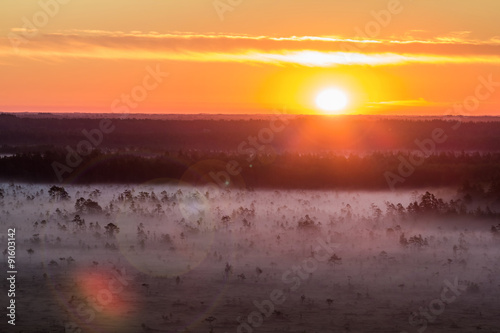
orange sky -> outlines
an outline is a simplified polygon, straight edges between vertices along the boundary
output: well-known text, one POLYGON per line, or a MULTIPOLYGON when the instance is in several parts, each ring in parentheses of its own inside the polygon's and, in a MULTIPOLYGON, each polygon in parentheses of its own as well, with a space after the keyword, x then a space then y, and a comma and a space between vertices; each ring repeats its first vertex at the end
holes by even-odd
POLYGON ((321 0, 194 0, 184 1, 162 0, 42 0, 0 1, 0 111, 96 112, 233 113, 271 113, 273 109, 285 109, 292 113, 320 113, 314 102, 316 95, 324 89, 335 86, 348 94, 350 102, 344 113, 385 114, 433 114, 500 115, 500 84, 483 86, 485 81, 500 82, 500 27, 498 20, 500 0, 469 1, 465 0, 373 0, 369 1, 321 0), (170 74, 159 81, 148 81, 151 89, 144 90, 144 82, 152 69, 170 74), (141 98, 126 103, 123 96, 133 91, 141 98))

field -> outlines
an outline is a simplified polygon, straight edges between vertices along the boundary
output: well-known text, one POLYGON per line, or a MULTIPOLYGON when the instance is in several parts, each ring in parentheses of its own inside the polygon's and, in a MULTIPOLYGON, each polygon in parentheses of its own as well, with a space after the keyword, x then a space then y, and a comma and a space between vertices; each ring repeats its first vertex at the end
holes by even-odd
MULTIPOLYGON (((416 332, 499 332, 498 310, 500 303, 500 243, 498 218, 480 218, 478 214, 425 212, 428 202, 450 202, 458 198, 455 188, 430 191, 437 196, 420 191, 387 191, 371 192, 284 190, 220 190, 157 184, 126 185, 36 185, 3 183, 0 187, 0 224, 2 228, 2 244, 6 244, 7 228, 15 228, 17 277, 16 284, 16 326, 11 332, 416 332), (422 208, 416 214, 413 203, 422 208)), ((7 270, 7 250, 4 254, 3 269, 7 270)), ((8 290, 8 281, 4 279, 4 289, 8 290)))

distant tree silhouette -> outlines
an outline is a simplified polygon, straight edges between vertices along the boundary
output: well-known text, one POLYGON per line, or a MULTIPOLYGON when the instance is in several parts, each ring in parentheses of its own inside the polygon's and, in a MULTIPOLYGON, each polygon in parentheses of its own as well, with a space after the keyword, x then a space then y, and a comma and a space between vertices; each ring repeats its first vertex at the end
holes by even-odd
POLYGON ((61 187, 54 185, 49 189, 48 193, 52 200, 69 200, 70 198, 69 194, 67 192, 64 188, 65 187, 61 187))
POLYGON ((96 202, 90 199, 85 200, 84 198, 80 198, 76 201, 75 205, 75 209, 77 213, 82 214, 98 214, 103 212, 102 207, 96 202))
POLYGON ((120 230, 118 226, 112 223, 108 223, 105 227, 105 234, 110 238, 114 238, 115 236, 119 231, 120 230))

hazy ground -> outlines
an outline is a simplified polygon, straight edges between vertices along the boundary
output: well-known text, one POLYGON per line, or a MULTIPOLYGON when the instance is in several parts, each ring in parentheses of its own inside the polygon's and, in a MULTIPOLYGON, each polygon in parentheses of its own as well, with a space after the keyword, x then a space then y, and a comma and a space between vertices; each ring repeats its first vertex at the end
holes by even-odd
MULTIPOLYGON (((405 206, 419 198, 420 192, 228 191, 210 191, 154 185, 132 186, 64 186, 71 198, 67 200, 51 199, 48 192, 50 185, 38 186, 1 184, 0 221, 2 244, 6 244, 7 228, 16 227, 17 256, 16 327, 7 326, 5 318, 0 325, 1 331, 17 332, 366 332, 500 332, 500 282, 500 239, 490 232, 491 223, 475 221, 412 221, 387 214, 384 201, 405 206), (75 202, 81 197, 97 202, 103 212, 82 211, 76 219, 75 202), (421 234, 422 238, 403 247, 399 242, 403 232, 407 239, 421 234), (111 222, 118 227, 120 231, 105 230, 111 222)), ((436 191, 441 197, 451 197, 453 191, 436 191)), ((7 258, 4 254, 2 269, 6 271, 7 258)), ((9 288, 4 278, 4 291, 9 288)))

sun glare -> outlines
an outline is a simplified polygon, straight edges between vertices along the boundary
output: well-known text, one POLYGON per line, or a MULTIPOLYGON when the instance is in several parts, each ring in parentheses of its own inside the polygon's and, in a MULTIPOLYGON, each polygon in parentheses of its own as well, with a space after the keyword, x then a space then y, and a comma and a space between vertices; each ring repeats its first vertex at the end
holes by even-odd
POLYGON ((330 114, 339 114, 344 109, 345 109, 348 104, 348 98, 346 93, 338 89, 331 88, 321 91, 316 97, 316 106, 320 109, 325 113, 330 114))

